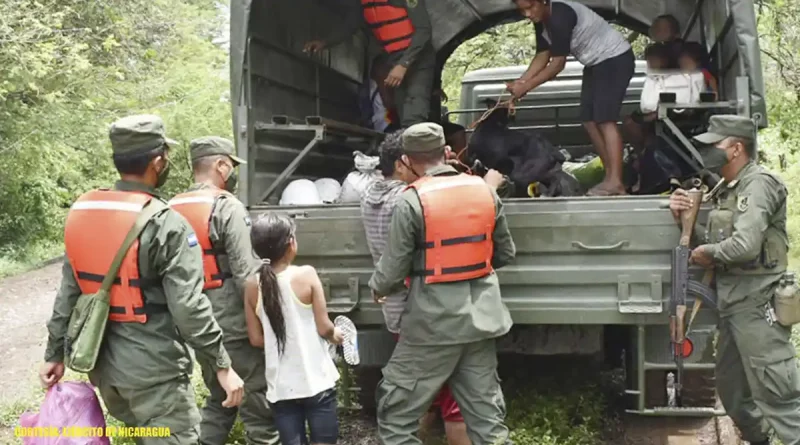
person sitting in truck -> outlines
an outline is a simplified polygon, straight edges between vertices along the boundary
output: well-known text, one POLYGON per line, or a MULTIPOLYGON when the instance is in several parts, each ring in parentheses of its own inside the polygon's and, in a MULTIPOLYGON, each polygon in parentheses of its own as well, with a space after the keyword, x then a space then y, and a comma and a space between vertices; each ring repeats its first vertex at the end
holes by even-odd
POLYGON ((402 128, 407 128, 414 124, 426 121, 430 110, 431 91, 433 87, 436 64, 435 52, 432 45, 432 35, 429 15, 424 0, 361 0, 361 8, 348 8, 344 25, 338 28, 339 32, 325 40, 313 40, 305 44, 304 51, 314 53, 341 43, 356 32, 363 23, 357 12, 362 11, 363 21, 371 30, 372 34, 382 48, 392 68, 383 80, 384 84, 392 89, 393 101, 397 108, 402 128))
POLYGON ((604 19, 589 8, 579 3, 566 0, 513 0, 524 16, 533 22, 536 34, 537 53, 526 72, 517 80, 508 84, 507 88, 513 99, 519 99, 540 85, 556 77, 565 68, 567 56, 571 54, 584 65, 581 94, 581 118, 593 144, 605 168, 605 179, 588 191, 589 196, 621 195, 626 193, 622 177, 623 141, 618 125, 622 103, 634 73, 635 57, 629 42, 604 19))
POLYGON ((499 283, 494 269, 510 264, 516 253, 501 202, 494 190, 479 178, 459 173, 445 162, 447 150, 442 127, 434 123, 421 123, 406 129, 402 137, 403 153, 393 166, 402 168, 413 183, 402 189, 393 206, 387 244, 368 283, 378 304, 386 302, 386 296, 408 289, 408 300, 402 316, 402 332, 376 391, 378 429, 381 444, 416 443, 417 422, 425 414, 445 383, 450 387, 467 424, 467 434, 473 444, 509 444, 509 431, 504 422, 505 413, 502 390, 496 375, 497 362, 496 339, 509 332, 512 322, 507 308, 501 299, 499 283))
MULTIPOLYGON (((392 216, 395 204, 403 192, 416 178, 403 161, 402 131, 397 131, 386 136, 379 147, 380 168, 383 178, 370 184, 362 197, 360 207, 369 249, 376 266, 386 248, 392 216)), ((431 409, 439 408, 445 427, 448 445, 470 444, 461 412, 447 385, 444 385, 431 406, 431 409)), ((387 296, 382 305, 382 309, 387 329, 398 341, 400 333, 400 319, 405 308, 408 294, 408 288, 403 288, 396 293, 387 296)), ((484 181, 496 190, 503 183, 503 177, 498 171, 490 170, 484 177, 484 181)), ((427 426, 433 419, 434 411, 429 411, 422 419, 421 424, 427 426)))
POLYGON ((718 84, 716 79, 708 68, 707 53, 702 45, 697 42, 687 42, 682 47, 678 61, 681 71, 690 73, 700 71, 702 72, 705 80, 706 87, 706 91, 714 94, 715 100, 718 96, 718 84))
POLYGON ((678 68, 678 61, 684 40, 681 38, 679 21, 672 15, 668 14, 657 16, 653 22, 649 30, 649 37, 656 43, 660 43, 665 45, 669 54, 667 66, 663 68, 678 68))
MULTIPOLYGON (((655 128, 654 123, 657 117, 657 112, 644 112, 640 109, 625 118, 623 125, 623 131, 627 141, 634 148, 635 152, 641 152, 644 148, 652 139, 655 135, 655 128)), ((647 47, 645 51, 645 56, 648 72, 658 71, 668 69, 670 65, 670 49, 665 43, 656 43, 647 47)))

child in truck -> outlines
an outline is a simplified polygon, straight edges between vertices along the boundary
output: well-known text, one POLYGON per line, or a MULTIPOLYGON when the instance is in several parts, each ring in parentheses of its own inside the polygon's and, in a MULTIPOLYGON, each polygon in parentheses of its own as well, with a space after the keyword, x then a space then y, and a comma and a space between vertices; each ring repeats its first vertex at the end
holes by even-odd
MULTIPOLYGON (((645 146, 655 134, 655 128, 654 123, 657 116, 656 112, 645 113, 641 109, 632 113, 623 123, 623 127, 627 140, 633 147, 636 152, 641 152, 645 146)), ((647 47, 645 51, 645 57, 647 64, 647 72, 651 73, 665 70, 670 68, 671 50, 669 46, 663 43, 656 43, 647 47)))
POLYGON ((710 71, 705 67, 709 65, 705 57, 706 52, 700 43, 696 42, 686 42, 682 47, 678 61, 681 71, 690 73, 700 71, 702 72, 705 80, 706 92, 712 92, 717 100, 718 97, 718 86, 717 81, 710 71))
POLYGON ((264 348, 268 399, 282 444, 336 444, 338 435, 336 384, 339 375, 329 351, 328 343, 344 344, 345 359, 354 353, 355 328, 349 319, 340 316, 332 323, 328 317, 325 297, 320 279, 314 267, 291 265, 297 253, 294 221, 286 215, 270 213, 253 222, 251 235, 254 251, 263 260, 259 275, 259 294, 248 295, 244 301, 248 336, 252 345, 264 348), (306 435, 306 423, 310 431, 310 443, 306 435))

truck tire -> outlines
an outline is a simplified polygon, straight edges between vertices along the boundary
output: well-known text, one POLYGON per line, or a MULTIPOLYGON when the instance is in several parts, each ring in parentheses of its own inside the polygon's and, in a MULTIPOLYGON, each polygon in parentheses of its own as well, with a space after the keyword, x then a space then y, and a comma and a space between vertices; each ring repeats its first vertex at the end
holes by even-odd
POLYGON ((377 367, 360 367, 355 370, 355 383, 359 389, 357 395, 357 400, 361 408, 362 413, 373 415, 376 413, 376 405, 375 394, 377 386, 382 378, 381 368, 377 367))

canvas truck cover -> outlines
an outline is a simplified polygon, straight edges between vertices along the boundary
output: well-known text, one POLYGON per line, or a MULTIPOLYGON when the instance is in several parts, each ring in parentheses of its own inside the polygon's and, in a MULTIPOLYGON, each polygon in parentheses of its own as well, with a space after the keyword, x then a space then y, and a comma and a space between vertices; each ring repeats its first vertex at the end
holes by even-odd
MULTIPOLYGON (((760 127, 766 127, 767 123, 760 53, 753 0, 583 0, 582 3, 596 10, 609 20, 643 33, 657 16, 668 13, 674 15, 688 32, 687 39, 699 41, 705 38, 708 45, 714 45, 714 37, 721 34, 732 41, 720 46, 724 49, 720 57, 724 66, 738 68, 730 71, 749 78, 751 94, 750 101, 751 114, 759 118, 760 127), (722 32, 727 26, 729 32, 722 32)), ((438 0, 426 2, 431 18, 434 48, 440 51, 458 41, 472 36, 464 34, 469 29, 480 29, 475 24, 484 24, 483 30, 498 22, 514 19, 515 6, 511 0, 438 0)), ((271 2, 277 0, 231 0, 230 39, 230 79, 234 126, 234 134, 240 135, 246 122, 240 110, 243 104, 243 77, 248 37, 252 26, 270 26, 270 19, 250 16, 254 2, 271 2)), ((305 26, 300 21, 308 18, 308 8, 336 7, 359 8, 357 0, 304 0, 293 2, 291 8, 297 8, 297 14, 292 12, 292 17, 278 17, 282 24, 289 20, 287 28, 290 33, 295 20, 295 26, 305 26)), ((259 8, 274 14, 286 14, 279 8, 259 8)), ((287 49, 298 51, 295 47, 287 49)))

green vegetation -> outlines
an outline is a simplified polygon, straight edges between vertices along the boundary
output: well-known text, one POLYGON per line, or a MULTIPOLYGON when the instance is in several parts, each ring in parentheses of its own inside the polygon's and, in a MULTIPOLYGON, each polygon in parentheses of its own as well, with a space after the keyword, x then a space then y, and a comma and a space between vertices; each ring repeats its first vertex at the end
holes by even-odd
POLYGON ((80 192, 112 184, 115 178, 107 135, 108 125, 123 114, 152 113, 162 116, 170 136, 184 144, 172 153, 173 168, 166 194, 187 186, 189 179, 185 146, 191 138, 206 134, 231 135, 229 103, 221 99, 227 95, 227 55, 210 41, 221 26, 213 0, 108 0, 101 2, 86 0, 6 0, 0 6, 0 172, 0 276, 59 253, 65 212, 80 192))

